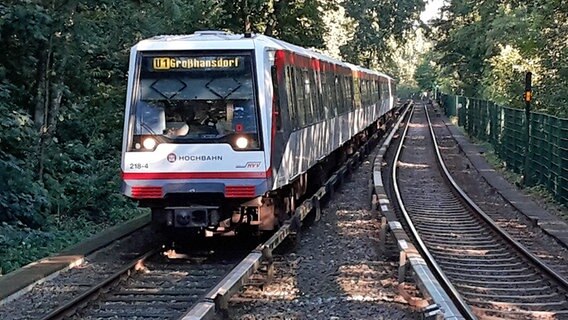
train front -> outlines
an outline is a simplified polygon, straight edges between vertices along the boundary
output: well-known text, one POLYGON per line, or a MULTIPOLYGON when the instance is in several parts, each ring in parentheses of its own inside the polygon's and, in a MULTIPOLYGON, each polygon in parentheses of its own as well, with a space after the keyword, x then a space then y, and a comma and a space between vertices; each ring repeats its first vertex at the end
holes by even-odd
POLYGON ((139 45, 132 49, 126 107, 122 159, 122 192, 127 196, 139 201, 139 206, 151 208, 153 224, 163 229, 209 235, 233 233, 243 226, 253 226, 257 230, 271 230, 275 224, 274 213, 264 197, 269 185, 269 167, 266 160, 262 140, 262 116, 260 111, 254 49, 246 50, 203 50, 203 41, 199 50, 156 50, 157 45, 148 45, 153 50, 141 50, 139 45))

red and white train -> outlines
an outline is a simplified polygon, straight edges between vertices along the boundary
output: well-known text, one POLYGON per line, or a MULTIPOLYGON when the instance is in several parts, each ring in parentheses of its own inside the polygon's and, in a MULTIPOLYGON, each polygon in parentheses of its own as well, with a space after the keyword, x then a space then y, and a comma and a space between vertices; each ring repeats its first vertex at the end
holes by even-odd
POLYGON ((338 61, 318 53, 263 35, 231 34, 220 31, 204 31, 182 36, 158 36, 140 42, 131 49, 122 150, 122 193, 139 201, 140 206, 151 207, 153 223, 163 228, 204 235, 211 235, 247 229, 272 230, 289 217, 298 202, 311 186, 320 183, 331 170, 342 162, 353 147, 375 131, 385 115, 394 109, 395 82, 392 78, 384 74, 338 61))

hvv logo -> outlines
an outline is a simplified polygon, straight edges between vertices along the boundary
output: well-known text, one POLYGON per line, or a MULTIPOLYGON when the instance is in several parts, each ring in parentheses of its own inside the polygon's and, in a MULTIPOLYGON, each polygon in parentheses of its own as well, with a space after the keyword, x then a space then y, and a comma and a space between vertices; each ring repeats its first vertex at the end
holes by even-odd
POLYGON ((250 169, 260 168, 261 162, 259 161, 256 161, 252 162, 247 162, 246 164, 242 165, 237 165, 236 168, 241 169, 245 168, 250 169))

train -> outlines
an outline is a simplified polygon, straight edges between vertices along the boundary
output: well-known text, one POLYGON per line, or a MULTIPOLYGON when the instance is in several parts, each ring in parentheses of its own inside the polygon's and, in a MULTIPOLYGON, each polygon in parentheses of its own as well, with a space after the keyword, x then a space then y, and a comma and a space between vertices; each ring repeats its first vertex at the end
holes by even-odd
POLYGON ((316 186, 320 185, 356 148, 384 125, 386 118, 395 112, 396 80, 386 74, 343 62, 314 51, 260 34, 236 34, 208 29, 187 35, 170 35, 156 36, 139 42, 131 48, 125 109, 121 165, 121 193, 137 201, 139 206, 151 208, 152 224, 162 232, 203 237, 268 232, 274 230, 291 216, 301 200, 316 186))

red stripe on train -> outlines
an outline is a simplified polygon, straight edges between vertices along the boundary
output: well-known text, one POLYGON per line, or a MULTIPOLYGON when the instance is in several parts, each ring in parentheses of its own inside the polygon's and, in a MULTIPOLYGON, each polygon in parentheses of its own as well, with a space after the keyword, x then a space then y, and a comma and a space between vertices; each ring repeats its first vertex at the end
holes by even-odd
POLYGON ((267 178, 272 176, 272 170, 270 169, 265 172, 162 172, 143 172, 138 173, 126 172, 122 172, 122 180, 146 180, 169 179, 250 179, 267 178))

